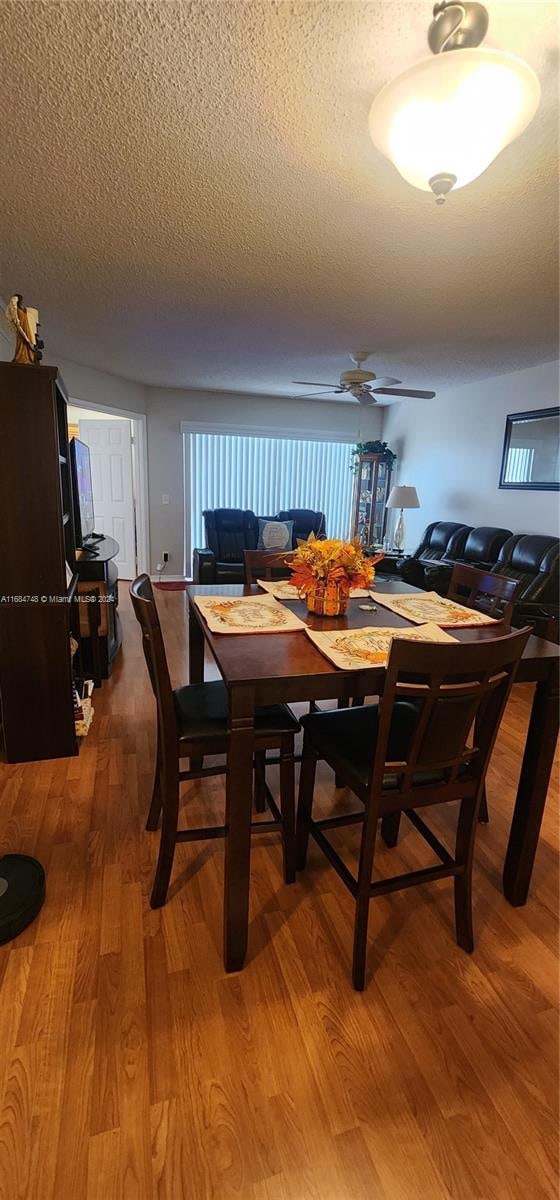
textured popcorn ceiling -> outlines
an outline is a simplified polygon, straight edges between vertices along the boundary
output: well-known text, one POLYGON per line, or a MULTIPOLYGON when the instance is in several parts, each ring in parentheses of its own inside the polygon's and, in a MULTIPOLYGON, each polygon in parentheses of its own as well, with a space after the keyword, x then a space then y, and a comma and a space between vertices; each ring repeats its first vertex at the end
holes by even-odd
POLYGON ((424 57, 432 4, 415 0, 258 3, 97 0, 4 0, 0 5, 0 295, 18 291, 40 308, 48 361, 59 355, 147 383, 293 395, 292 378, 336 380, 350 348, 372 348, 377 374, 394 374, 411 385, 434 387, 511 370, 556 357, 556 143, 557 5, 489 0, 490 30, 486 42, 520 54, 536 68, 543 85, 543 103, 532 125, 477 181, 453 195, 443 209, 405 183, 369 140, 366 121, 373 96, 393 76, 424 57))

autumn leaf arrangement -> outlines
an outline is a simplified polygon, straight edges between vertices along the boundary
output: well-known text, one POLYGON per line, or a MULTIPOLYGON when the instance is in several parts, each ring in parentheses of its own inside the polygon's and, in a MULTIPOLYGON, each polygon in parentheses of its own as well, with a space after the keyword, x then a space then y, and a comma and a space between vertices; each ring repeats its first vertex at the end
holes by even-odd
POLYGON ((317 539, 312 532, 307 540, 298 542, 298 546, 289 563, 291 571, 291 582, 304 597, 319 587, 336 586, 342 594, 347 596, 353 588, 369 589, 373 586, 375 573, 375 564, 382 559, 383 554, 367 559, 357 538, 348 542, 338 539, 317 539))

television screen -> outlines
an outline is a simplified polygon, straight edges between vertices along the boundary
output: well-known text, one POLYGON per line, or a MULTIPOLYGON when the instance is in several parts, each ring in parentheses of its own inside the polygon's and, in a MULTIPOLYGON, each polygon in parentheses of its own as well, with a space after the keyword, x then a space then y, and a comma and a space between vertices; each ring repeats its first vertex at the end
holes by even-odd
POLYGON ((89 448, 85 443, 74 437, 70 443, 73 474, 74 510, 76 541, 77 546, 82 546, 87 537, 94 532, 94 513, 90 453, 89 448))

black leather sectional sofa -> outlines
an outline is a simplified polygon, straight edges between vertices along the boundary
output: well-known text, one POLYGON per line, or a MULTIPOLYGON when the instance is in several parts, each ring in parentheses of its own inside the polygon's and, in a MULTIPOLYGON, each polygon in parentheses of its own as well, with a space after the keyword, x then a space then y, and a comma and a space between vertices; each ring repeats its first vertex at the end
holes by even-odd
POLYGON ((428 590, 436 590, 442 594, 446 594, 453 566, 459 562, 478 567, 490 568, 496 561, 501 548, 511 535, 511 530, 489 527, 474 528, 465 525, 449 522, 434 522, 425 529, 420 544, 411 558, 403 560, 399 565, 401 577, 407 582, 428 590))
POLYGON ((428 526, 414 555, 398 564, 399 572, 403 580, 427 590, 434 590, 443 595, 447 593, 453 566, 460 563, 484 569, 492 573, 518 580, 520 585, 514 609, 514 625, 530 623, 541 636, 551 636, 551 626, 558 622, 560 555, 560 539, 551 536, 536 534, 514 534, 509 530, 492 527, 472 528, 461 524, 446 522, 435 522, 428 526))

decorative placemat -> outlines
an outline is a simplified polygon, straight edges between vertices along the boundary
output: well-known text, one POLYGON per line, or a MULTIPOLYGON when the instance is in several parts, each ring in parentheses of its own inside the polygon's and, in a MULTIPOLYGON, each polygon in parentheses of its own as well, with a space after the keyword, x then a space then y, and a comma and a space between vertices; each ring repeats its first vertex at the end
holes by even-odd
MULTIPOLYGON (((258 579, 257 582, 260 587, 278 600, 296 600, 300 598, 300 594, 297 588, 288 580, 264 580, 258 579)), ((350 589, 350 598, 368 598, 370 595, 369 589, 359 588, 350 589)))
POLYGON ((293 612, 277 602, 272 596, 251 596, 231 597, 217 595, 215 596, 195 596, 194 601, 204 617, 211 632, 229 634, 274 633, 293 632, 305 628, 304 624, 293 612))
POLYGON ((390 594, 376 590, 372 595, 376 602, 405 618, 419 624, 433 622, 443 628, 484 626, 498 623, 498 619, 440 596, 435 592, 429 592, 418 595, 406 593, 390 594))
POLYGON ((366 667, 385 667, 387 663, 393 639, 429 642, 456 642, 455 638, 441 630, 439 626, 433 623, 427 623, 416 628, 408 629, 398 629, 386 627, 366 627, 351 630, 318 632, 306 627, 306 632, 317 647, 335 666, 345 670, 362 669, 366 667))

